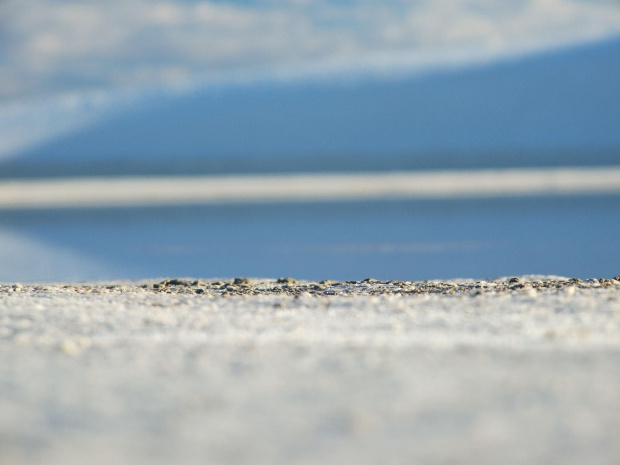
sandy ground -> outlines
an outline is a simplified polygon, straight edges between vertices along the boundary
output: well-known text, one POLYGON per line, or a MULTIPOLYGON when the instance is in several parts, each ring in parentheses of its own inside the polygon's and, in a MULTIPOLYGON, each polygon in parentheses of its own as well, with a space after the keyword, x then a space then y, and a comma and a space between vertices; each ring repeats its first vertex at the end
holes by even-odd
POLYGON ((292 280, 217 282, 171 280, 161 283, 127 283, 120 285, 0 285, 0 464, 310 464, 511 463, 618 464, 620 448, 620 280, 574 280, 528 277, 492 282, 404 283, 297 283, 292 280))

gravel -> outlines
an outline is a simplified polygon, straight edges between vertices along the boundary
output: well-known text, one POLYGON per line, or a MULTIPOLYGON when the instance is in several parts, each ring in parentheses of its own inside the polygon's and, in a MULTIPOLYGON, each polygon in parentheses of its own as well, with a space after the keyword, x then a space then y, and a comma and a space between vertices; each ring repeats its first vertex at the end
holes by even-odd
POLYGON ((322 282, 236 278, 227 280, 170 279, 147 282, 25 285, 0 283, 0 464, 194 464, 213 463, 239 464, 564 463, 615 464, 620 451, 620 278, 580 280, 556 277, 526 276, 488 281, 404 282, 400 281, 322 282))

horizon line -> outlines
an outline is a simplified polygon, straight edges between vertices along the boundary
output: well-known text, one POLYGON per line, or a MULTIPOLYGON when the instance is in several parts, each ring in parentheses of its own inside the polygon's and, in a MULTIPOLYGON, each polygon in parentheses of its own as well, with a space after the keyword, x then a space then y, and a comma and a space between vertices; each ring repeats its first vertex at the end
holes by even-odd
POLYGON ((383 200, 405 200, 509 197, 620 194, 620 166, 592 167, 486 169, 470 171, 402 171, 374 173, 346 173, 194 176, 110 177, 40 179, 0 181, 0 210, 79 208, 113 208, 196 205, 323 202, 383 200))

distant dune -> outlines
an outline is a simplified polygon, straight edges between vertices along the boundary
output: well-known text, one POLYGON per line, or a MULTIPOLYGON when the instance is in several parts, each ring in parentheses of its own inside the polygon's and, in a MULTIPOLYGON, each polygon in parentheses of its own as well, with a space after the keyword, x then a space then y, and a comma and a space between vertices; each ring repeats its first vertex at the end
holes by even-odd
POLYGON ((620 164, 620 37, 612 40, 468 67, 406 76, 370 75, 336 79, 304 79, 201 87, 184 93, 160 92, 129 105, 127 110, 24 151, 0 163, 1 177, 50 175, 167 174, 304 171, 372 170, 528 166, 599 165, 620 164))

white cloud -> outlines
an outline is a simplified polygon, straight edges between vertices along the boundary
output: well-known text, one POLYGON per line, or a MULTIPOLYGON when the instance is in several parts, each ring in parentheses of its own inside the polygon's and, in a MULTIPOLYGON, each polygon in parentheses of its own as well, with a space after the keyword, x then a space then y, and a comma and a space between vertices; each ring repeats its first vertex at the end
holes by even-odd
POLYGON ((246 5, 229 2, 181 2, 169 0, 109 0, 105 2, 68 0, 11 0, 0 5, 0 30, 3 36, 0 47, 0 98, 16 99, 77 89, 134 85, 183 80, 197 74, 205 75, 243 69, 341 62, 352 63, 397 52, 406 53, 429 49, 460 47, 510 49, 515 47, 583 40, 620 32, 620 5, 614 0, 517 0, 510 2, 475 0, 360 1, 356 2, 267 0, 246 5))

